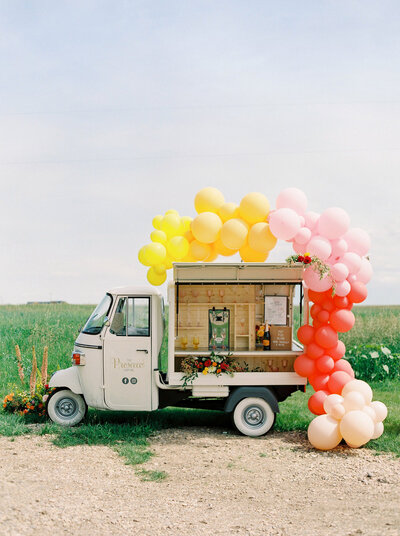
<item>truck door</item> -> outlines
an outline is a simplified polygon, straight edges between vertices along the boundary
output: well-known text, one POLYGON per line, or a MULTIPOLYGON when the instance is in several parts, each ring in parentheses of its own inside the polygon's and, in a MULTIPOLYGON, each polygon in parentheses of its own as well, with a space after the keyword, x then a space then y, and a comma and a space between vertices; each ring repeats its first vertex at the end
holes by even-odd
POLYGON ((151 300, 150 296, 130 297, 119 297, 111 323, 105 335, 104 342, 104 371, 105 403, 110 409, 140 411, 151 410, 152 375, 151 364, 151 300))

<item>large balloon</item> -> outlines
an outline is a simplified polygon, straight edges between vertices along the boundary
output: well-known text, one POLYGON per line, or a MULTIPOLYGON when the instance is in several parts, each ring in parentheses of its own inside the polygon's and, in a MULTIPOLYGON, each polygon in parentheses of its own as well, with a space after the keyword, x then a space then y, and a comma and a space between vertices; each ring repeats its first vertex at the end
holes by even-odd
POLYGON ((205 244, 200 242, 196 240, 195 240, 190 244, 189 249, 189 251, 192 257, 197 260, 199 261, 203 261, 208 257, 210 256, 211 252, 211 248, 209 244, 205 244))
POLYGON ((329 394, 328 392, 323 390, 318 390, 320 391, 317 391, 309 398, 308 403, 308 407, 311 412, 316 415, 321 415, 325 413, 324 406, 324 402, 326 398, 327 398, 329 394))
POLYGON ((166 234, 168 238, 172 238, 173 236, 177 236, 181 230, 181 221, 179 216, 175 214, 171 213, 170 214, 166 214, 163 218, 160 223, 160 229, 166 234))
POLYGON ((317 373, 314 359, 311 359, 304 354, 300 354, 296 359, 294 363, 294 369, 296 373, 303 377, 308 377, 312 376, 317 373))
POLYGON ((345 414, 340 423, 340 432, 346 442, 350 447, 357 448, 368 442, 372 437, 374 433, 374 423, 370 417, 364 412, 360 410, 353 410, 345 414))
POLYGON ((253 224, 266 221, 270 209, 270 205, 268 199, 262 194, 257 192, 253 192, 244 196, 240 203, 239 212, 241 217, 246 221, 251 224, 253 224))
POLYGON ((282 208, 277 210, 270 214, 269 222, 270 228, 274 236, 275 236, 279 239, 288 240, 292 239, 296 235, 299 230, 301 226, 299 215, 293 210, 289 208, 282 208))
POLYGON ((325 274, 321 280, 319 273, 314 270, 313 266, 310 265, 305 269, 303 277, 304 281, 308 287, 310 289, 317 292, 324 292, 332 287, 332 281, 329 275, 325 274))
POLYGON ((371 403, 373 395, 371 387, 365 382, 361 380, 352 380, 351 382, 347 382, 345 386, 343 387, 342 396, 345 396, 352 391, 356 391, 361 393, 365 400, 365 404, 368 405, 371 403))
POLYGON ((316 448, 320 450, 329 450, 335 448, 340 442, 342 438, 338 422, 329 415, 320 415, 311 422, 308 428, 308 438, 311 444, 316 448))
POLYGON ((356 303, 360 303, 364 301, 366 299, 368 292, 366 287, 365 284, 360 281, 354 281, 351 285, 351 289, 348 295, 348 298, 351 302, 356 303))
POLYGON ((239 207, 237 204, 230 202, 226 203, 225 203, 218 209, 218 214, 221 219, 223 223, 227 221, 232 218, 236 218, 239 217, 239 207))
POLYGON ((233 250, 237 250, 241 248, 245 243, 247 238, 248 232, 248 226, 243 220, 234 218, 229 220, 223 224, 221 231, 220 237, 223 244, 226 248, 233 250))
POLYGON ((300 326, 297 332, 297 336, 299 341, 303 344, 306 345, 310 344, 313 340, 314 336, 314 328, 310 325, 305 324, 301 326, 300 326))
POLYGON ((301 216, 305 214, 308 204, 306 195, 300 190, 296 188, 286 188, 280 192, 277 198, 276 205, 278 209, 285 208, 291 209, 301 216))
POLYGON ((333 207, 324 211, 321 215, 318 222, 318 230, 321 235, 329 239, 337 239, 344 235, 349 228, 350 224, 350 219, 347 213, 342 209, 337 207, 333 207))
POLYGON ((200 242, 209 244, 215 242, 217 239, 220 231, 222 227, 222 222, 219 216, 214 213, 210 212, 202 212, 192 221, 191 226, 191 230, 195 238, 200 242))
POLYGON ((167 242, 167 250, 170 257, 175 260, 180 260, 184 258, 189 252, 189 242, 184 237, 180 236, 176 236, 172 238, 167 242))
POLYGON ((355 321, 355 317, 351 310, 345 309, 341 309, 334 311, 330 314, 330 318, 329 320, 332 328, 338 332, 347 332, 353 328, 355 321))
POLYGON ((368 259, 362 257, 360 270, 357 273, 357 280, 365 284, 367 284, 370 280, 372 276, 373 272, 373 270, 371 265, 368 259))
POLYGON ((316 256, 320 259, 324 261, 328 259, 331 254, 332 248, 329 240, 321 236, 317 235, 312 237, 307 246, 307 250, 312 256, 316 256))
POLYGON ((246 244, 240 248, 239 252, 241 259, 245 262, 265 262, 268 256, 268 252, 264 253, 257 251, 253 249, 247 244, 246 244))
POLYGON ((148 271, 147 276, 149 283, 155 286, 159 286, 165 282, 167 276, 165 272, 161 274, 157 273, 154 267, 150 267, 148 271))
POLYGON ((207 212, 217 212, 223 204, 224 206, 225 200, 223 194, 217 189, 213 187, 206 187, 198 192, 195 197, 195 201, 194 202, 195 208, 198 213, 207 212))
POLYGON ((315 335, 315 340, 317 344, 323 348, 327 349, 336 347, 338 342, 338 336, 335 330, 330 326, 326 325, 321 327, 316 330, 315 335))
POLYGON ((343 394, 342 391, 345 385, 353 380, 350 375, 343 371, 336 371, 338 372, 333 372, 329 379, 327 387, 329 391, 333 394, 343 394))
POLYGON ((351 228, 344 236, 345 241, 347 242, 349 251, 353 252, 361 257, 366 256, 370 248, 370 238, 367 232, 362 229, 358 228, 351 228))

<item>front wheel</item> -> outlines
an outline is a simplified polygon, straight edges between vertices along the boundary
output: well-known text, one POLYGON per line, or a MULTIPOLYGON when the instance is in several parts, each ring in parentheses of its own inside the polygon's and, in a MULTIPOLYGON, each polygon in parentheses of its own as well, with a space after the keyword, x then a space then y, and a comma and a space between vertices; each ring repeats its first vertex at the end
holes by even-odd
POLYGON ((236 406, 233 412, 233 422, 237 430, 243 434, 252 437, 258 437, 267 433, 273 426, 275 422, 276 415, 266 400, 262 398, 250 397, 241 400, 236 406))
POLYGON ((67 389, 63 389, 55 392, 49 399, 47 405, 47 412, 51 420, 56 423, 65 426, 73 426, 82 421, 86 414, 87 406, 85 401, 81 395, 73 393, 73 392, 67 389))

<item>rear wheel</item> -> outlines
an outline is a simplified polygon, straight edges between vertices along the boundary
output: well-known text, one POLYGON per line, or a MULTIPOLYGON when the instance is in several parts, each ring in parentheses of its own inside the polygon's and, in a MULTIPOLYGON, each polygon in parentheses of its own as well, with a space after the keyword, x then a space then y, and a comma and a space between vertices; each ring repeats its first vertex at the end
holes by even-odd
POLYGON ((233 422, 237 430, 243 434, 252 437, 258 437, 267 433, 273 426, 275 422, 276 415, 266 400, 262 398, 250 397, 241 400, 236 406, 233 412, 233 422))
POLYGON ((47 412, 51 420, 56 423, 65 426, 73 426, 82 421, 86 414, 87 406, 85 401, 81 395, 73 393, 73 392, 67 389, 63 389, 55 392, 49 399, 47 405, 47 412))

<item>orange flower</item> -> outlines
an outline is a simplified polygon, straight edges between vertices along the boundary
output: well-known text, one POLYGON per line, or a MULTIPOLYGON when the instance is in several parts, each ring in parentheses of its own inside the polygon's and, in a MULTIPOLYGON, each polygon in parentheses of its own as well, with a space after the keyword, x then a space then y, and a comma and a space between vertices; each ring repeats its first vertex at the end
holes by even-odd
POLYGON ((216 364, 218 363, 214 362, 213 361, 212 366, 216 367, 218 365, 216 364))
POLYGON ((217 374, 221 373, 221 369, 219 367, 216 372, 217 372, 217 374))

